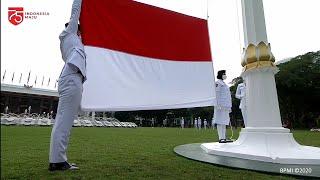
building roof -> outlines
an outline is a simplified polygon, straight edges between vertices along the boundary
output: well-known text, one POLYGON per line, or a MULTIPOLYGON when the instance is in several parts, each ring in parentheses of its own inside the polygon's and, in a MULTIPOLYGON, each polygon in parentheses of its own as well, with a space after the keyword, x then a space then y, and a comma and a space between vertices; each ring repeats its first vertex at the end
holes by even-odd
POLYGON ((40 95, 44 96, 59 97, 57 90, 44 89, 40 88, 35 88, 31 86, 23 85, 25 86, 1 83, 1 92, 9 92, 20 93, 27 94, 40 95))

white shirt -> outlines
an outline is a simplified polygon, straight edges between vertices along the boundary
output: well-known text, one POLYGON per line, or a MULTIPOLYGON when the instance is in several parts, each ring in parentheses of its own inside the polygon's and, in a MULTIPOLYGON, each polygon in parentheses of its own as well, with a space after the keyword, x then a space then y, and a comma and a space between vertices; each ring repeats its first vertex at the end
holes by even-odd
POLYGON ((227 86, 223 80, 218 79, 216 82, 216 98, 217 102, 216 106, 224 107, 225 108, 230 108, 231 110, 232 104, 231 99, 231 95, 229 87, 227 86))
POLYGON ((240 103, 239 108, 242 109, 246 107, 245 99, 246 95, 246 87, 244 83, 240 83, 237 87, 236 94, 235 93, 236 98, 240 99, 240 103))

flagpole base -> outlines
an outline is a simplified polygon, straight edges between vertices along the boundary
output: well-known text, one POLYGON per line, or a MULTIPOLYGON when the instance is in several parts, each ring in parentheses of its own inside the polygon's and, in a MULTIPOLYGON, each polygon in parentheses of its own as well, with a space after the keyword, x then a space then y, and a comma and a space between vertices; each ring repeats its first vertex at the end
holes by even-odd
POLYGON ((208 154, 231 157, 239 158, 258 161, 282 164, 299 164, 320 165, 320 148, 308 146, 303 146, 297 143, 289 129, 282 128, 252 128, 248 127, 241 130, 239 138, 235 142, 231 143, 220 143, 216 142, 212 143, 205 143, 201 144, 201 148, 208 154))
POLYGON ((245 159, 226 156, 222 156, 211 154, 206 153, 201 147, 201 143, 195 143, 189 144, 180 145, 174 148, 174 152, 181 156, 189 159, 207 163, 211 164, 215 164, 228 167, 235 168, 264 172, 268 174, 272 173, 298 176, 309 177, 320 177, 320 164, 316 165, 310 165, 308 164, 304 165, 298 164, 300 165, 292 164, 280 164, 268 162, 258 161, 245 159))

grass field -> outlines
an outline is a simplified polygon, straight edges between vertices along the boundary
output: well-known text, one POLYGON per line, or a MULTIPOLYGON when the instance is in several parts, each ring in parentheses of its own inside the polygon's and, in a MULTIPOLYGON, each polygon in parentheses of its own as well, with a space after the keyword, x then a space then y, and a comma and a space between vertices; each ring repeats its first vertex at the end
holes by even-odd
MULTIPOLYGON (((245 170, 235 169, 194 161, 177 155, 173 152, 173 148, 178 145, 193 143, 217 141, 217 132, 212 130, 200 131, 193 129, 161 128, 138 128, 134 129, 116 128, 73 128, 68 151, 68 157, 70 162, 78 163, 80 171, 54 172, 48 172, 48 156, 51 127, 21 127, 17 126, 7 127, 1 126, 1 179, 185 179, 281 179, 293 179, 294 177, 263 173, 245 170)), ((320 147, 319 133, 299 130, 293 132, 295 139, 302 144, 320 147)), ((236 131, 234 137, 238 137, 238 131, 236 131)))

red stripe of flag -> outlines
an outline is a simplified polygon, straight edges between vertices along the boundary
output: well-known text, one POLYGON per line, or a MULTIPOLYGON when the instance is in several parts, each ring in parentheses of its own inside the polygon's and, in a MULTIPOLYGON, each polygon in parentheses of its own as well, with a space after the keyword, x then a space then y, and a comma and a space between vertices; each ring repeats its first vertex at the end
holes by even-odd
POLYGON ((137 55, 153 58, 178 61, 211 61, 211 57, 208 28, 206 20, 189 16, 168 10, 130 0, 83 0, 80 22, 81 22, 82 39, 85 45, 110 49, 137 55))

